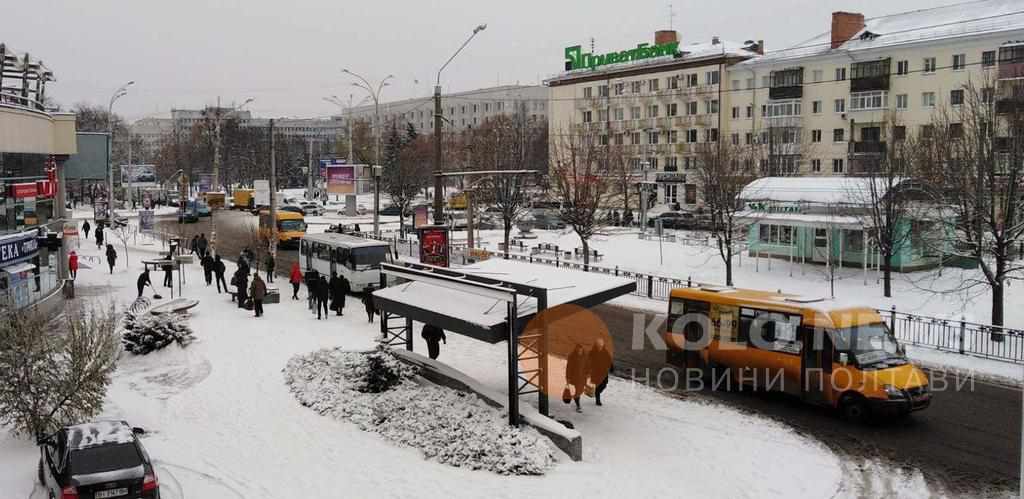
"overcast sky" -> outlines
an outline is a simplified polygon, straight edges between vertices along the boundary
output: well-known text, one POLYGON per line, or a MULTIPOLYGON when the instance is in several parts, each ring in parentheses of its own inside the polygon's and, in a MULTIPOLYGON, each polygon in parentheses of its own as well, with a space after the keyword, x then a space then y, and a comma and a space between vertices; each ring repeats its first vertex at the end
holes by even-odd
POLYGON ((669 1, 676 12, 674 23, 683 43, 709 40, 714 35, 733 41, 764 39, 769 50, 796 44, 828 29, 832 10, 863 12, 867 17, 952 3, 942 0, 735 0, 712 2, 706 0, 521 0, 500 2, 487 0, 405 1, 283 0, 211 1, 38 0, 4 10, 0 41, 43 60, 59 79, 47 89, 65 108, 79 101, 106 105, 111 93, 126 81, 135 80, 136 84, 114 109, 132 120, 177 108, 195 108, 214 103, 219 94, 224 104, 255 98, 249 109, 264 117, 323 117, 338 110, 322 100, 323 96, 355 94, 356 102, 364 96, 341 71, 344 66, 374 81, 393 73, 393 84, 384 90, 383 100, 429 96, 438 69, 480 22, 488 26, 441 75, 444 91, 458 91, 502 84, 535 84, 562 69, 564 47, 576 44, 588 45, 592 36, 598 51, 620 50, 653 40, 653 31, 669 27, 669 1))

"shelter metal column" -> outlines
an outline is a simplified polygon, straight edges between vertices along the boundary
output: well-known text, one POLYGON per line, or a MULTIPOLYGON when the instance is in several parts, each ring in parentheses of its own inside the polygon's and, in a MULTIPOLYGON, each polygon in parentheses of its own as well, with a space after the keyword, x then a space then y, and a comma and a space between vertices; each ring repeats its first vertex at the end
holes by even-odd
POLYGON ((520 335, 517 347, 517 391, 519 395, 538 393, 538 411, 545 416, 549 414, 548 398, 548 377, 547 362, 548 340, 546 320, 543 313, 547 306, 546 289, 537 297, 538 311, 534 319, 530 323, 530 328, 520 335), (535 388, 530 388, 532 384, 535 388))
POLYGON ((518 355, 518 332, 516 328, 516 321, 518 313, 517 308, 517 294, 513 293, 512 298, 507 305, 508 351, 508 410, 509 424, 512 426, 518 426, 519 422, 519 377, 518 364, 519 360, 518 355))
POLYGON ((409 351, 413 351, 412 338, 412 319, 408 318, 381 310, 380 326, 382 337, 382 343, 389 347, 399 346, 404 347, 409 351))

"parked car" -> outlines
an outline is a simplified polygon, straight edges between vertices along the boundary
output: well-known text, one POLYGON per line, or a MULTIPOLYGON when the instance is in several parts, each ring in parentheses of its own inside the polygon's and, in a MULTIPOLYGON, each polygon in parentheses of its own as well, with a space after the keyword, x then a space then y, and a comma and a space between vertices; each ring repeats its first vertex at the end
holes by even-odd
POLYGON ((195 201, 195 209, 197 216, 202 217, 207 217, 211 216, 211 210, 209 206, 206 202, 199 200, 195 201))
POLYGON ((326 211, 324 207, 318 203, 310 201, 305 201, 298 204, 304 211, 306 216, 322 216, 326 211))
POLYGON ((531 223, 534 228, 543 229, 551 229, 560 230, 566 228, 565 222, 558 217, 545 211, 536 211, 531 214, 532 218, 531 223))
MULTIPOLYGON (((379 214, 386 216, 399 216, 401 212, 397 205, 391 205, 380 209, 379 214)), ((410 216, 410 214, 406 212, 406 216, 410 216)))
POLYGON ((41 452, 38 467, 38 480, 47 493, 46 497, 55 499, 88 498, 92 499, 129 498, 160 499, 159 481, 149 456, 138 437, 146 432, 140 428, 133 428, 123 421, 102 421, 65 427, 50 435, 36 438, 41 452))
POLYGON ((691 229, 695 228, 697 220, 693 213, 685 212, 671 212, 666 212, 654 217, 647 219, 647 227, 656 227, 656 221, 660 220, 664 229, 691 229))
POLYGON ((279 212, 280 211, 284 211, 297 213, 304 216, 306 215, 305 211, 302 207, 294 205, 285 205, 277 208, 279 212))

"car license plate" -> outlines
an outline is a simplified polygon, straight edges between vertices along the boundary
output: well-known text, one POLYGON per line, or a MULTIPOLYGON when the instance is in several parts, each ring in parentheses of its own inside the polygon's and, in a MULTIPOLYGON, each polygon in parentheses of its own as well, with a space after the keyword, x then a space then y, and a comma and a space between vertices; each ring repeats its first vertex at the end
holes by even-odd
POLYGON ((103 499, 124 496, 128 494, 128 488, 119 488, 115 489, 94 492, 94 499, 103 499))

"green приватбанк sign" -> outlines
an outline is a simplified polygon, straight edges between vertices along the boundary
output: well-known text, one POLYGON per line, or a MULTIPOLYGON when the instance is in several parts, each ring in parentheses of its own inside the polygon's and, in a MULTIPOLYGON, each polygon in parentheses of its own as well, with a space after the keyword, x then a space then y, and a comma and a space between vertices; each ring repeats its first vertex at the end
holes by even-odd
POLYGON ((645 43, 639 44, 636 48, 599 55, 588 53, 583 53, 580 45, 565 48, 566 70, 586 69, 593 69, 604 65, 635 61, 669 55, 675 56, 678 52, 678 42, 669 42, 664 44, 649 46, 645 43))

